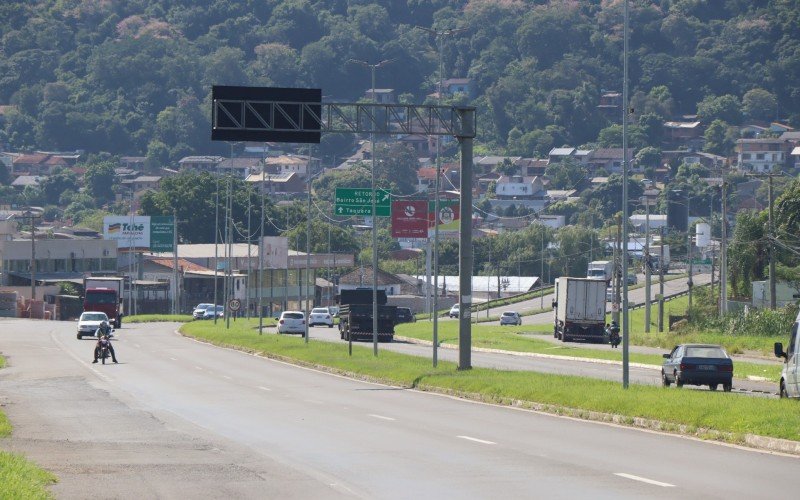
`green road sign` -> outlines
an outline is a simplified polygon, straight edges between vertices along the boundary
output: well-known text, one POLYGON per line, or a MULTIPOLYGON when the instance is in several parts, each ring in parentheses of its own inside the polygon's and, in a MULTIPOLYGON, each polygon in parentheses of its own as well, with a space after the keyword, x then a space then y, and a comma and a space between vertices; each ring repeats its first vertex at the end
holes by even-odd
MULTIPOLYGON (((367 188, 337 188, 335 194, 335 204, 334 211, 337 216, 372 216, 372 191, 367 188)), ((377 189, 376 210, 376 216, 383 217, 391 217, 391 195, 390 191, 382 189, 377 189)))
POLYGON ((174 252, 174 227, 173 216, 152 216, 150 219, 150 251, 155 252, 174 252))

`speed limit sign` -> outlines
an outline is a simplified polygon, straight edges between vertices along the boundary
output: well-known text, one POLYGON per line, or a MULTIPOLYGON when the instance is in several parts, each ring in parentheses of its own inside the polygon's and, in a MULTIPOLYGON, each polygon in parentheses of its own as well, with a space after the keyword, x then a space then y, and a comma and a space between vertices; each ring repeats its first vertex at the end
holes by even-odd
POLYGON ((238 311, 241 307, 241 301, 238 299, 231 299, 228 304, 228 308, 232 311, 238 311))

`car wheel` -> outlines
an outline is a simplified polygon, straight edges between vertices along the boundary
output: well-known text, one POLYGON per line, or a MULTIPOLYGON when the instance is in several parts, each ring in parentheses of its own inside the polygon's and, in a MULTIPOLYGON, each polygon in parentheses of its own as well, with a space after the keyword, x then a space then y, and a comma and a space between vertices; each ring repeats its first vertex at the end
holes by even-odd
POLYGON ((82 340, 82 336, 79 332, 77 335, 77 339, 80 340, 82 340))
POLYGON ((718 387, 718 384, 709 384, 709 389, 712 391, 716 391, 718 387))
POLYGON ((677 376, 677 372, 675 375, 675 381, 676 387, 681 388, 682 388, 684 384, 683 380, 679 379, 681 378, 677 376))
POLYGON ((671 383, 664 372, 662 370, 662 386, 664 387, 668 387, 672 384, 671 383))
POLYGON ((731 392, 732 388, 732 383, 726 383, 728 384, 723 384, 723 391, 726 392, 731 392))
POLYGON ((788 398, 788 394, 786 390, 785 384, 783 380, 781 380, 780 385, 780 398, 788 398))
POLYGON ((333 324, 332 323, 328 325, 329 328, 333 328, 333 324))

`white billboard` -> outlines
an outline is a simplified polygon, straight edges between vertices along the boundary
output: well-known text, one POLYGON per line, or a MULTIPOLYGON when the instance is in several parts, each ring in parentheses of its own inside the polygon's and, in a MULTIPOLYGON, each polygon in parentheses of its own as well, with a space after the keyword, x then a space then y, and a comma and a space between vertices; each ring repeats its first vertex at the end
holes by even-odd
POLYGON ((288 265, 288 239, 285 237, 263 237, 263 247, 264 253, 261 259, 262 267, 268 269, 285 269, 288 265))
POLYGON ((108 216, 104 217, 103 228, 103 235, 105 240, 117 240, 118 249, 123 250, 132 246, 136 249, 141 250, 146 250, 150 248, 150 216, 108 216))

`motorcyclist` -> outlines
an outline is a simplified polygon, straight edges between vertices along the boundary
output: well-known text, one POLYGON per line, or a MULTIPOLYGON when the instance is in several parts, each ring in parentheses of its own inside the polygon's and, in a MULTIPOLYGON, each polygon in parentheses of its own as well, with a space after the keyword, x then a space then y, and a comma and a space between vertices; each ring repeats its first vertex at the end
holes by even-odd
POLYGON ((610 341, 612 348, 617 348, 621 341, 619 333, 620 329, 616 321, 612 321, 610 325, 608 326, 610 341))
POLYGON ((118 363, 115 354, 114 348, 112 343, 107 335, 102 335, 96 344, 94 352, 94 358, 93 363, 97 363, 100 353, 101 347, 105 345, 108 349, 114 363, 118 363))
POLYGON ((110 336, 111 328, 110 324, 105 320, 103 320, 100 324, 97 331, 96 335, 99 339, 103 337, 104 336, 110 336))

